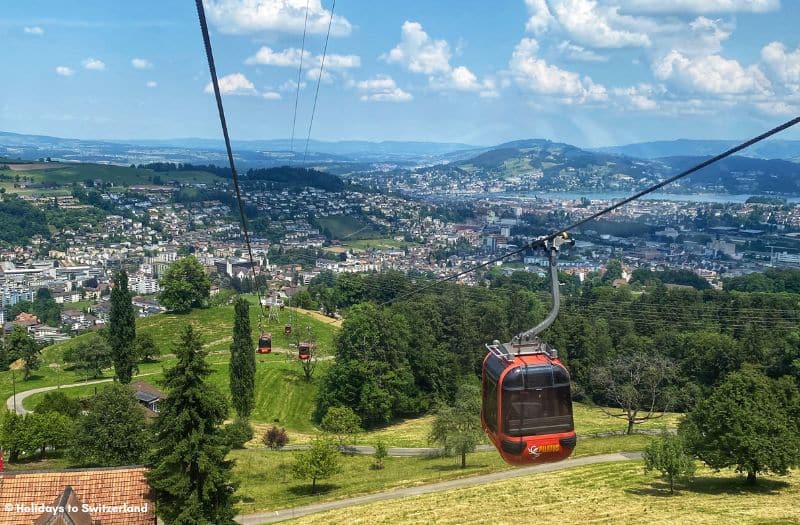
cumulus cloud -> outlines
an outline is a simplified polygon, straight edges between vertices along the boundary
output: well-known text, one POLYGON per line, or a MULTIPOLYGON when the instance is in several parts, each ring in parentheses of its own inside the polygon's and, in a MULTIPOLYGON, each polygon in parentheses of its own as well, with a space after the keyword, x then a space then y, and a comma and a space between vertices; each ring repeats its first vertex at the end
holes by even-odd
POLYGON ((582 77, 577 73, 565 70, 548 63, 543 59, 537 56, 539 47, 538 42, 531 38, 523 38, 516 47, 509 63, 510 70, 518 86, 525 90, 544 95, 551 95, 567 103, 582 103, 607 99, 607 90, 601 85, 595 84, 589 76, 582 77))
MULTIPOLYGON (((238 95, 253 95, 258 94, 254 84, 242 73, 233 73, 219 78, 219 86, 221 94, 238 95)), ((210 81, 205 88, 205 93, 212 93, 214 92, 212 83, 210 81)))
POLYGON ((23 28, 24 32, 24 33, 28 34, 39 35, 44 35, 44 29, 38 26, 33 26, 29 27, 27 26, 23 28))
POLYGON ((800 92, 800 47, 791 52, 787 52, 785 45, 783 43, 775 41, 764 47, 761 52, 761 57, 768 67, 774 78, 780 82, 786 88, 794 92, 800 92))
POLYGON ((268 100, 279 100, 282 98, 280 93, 273 91, 265 91, 260 95, 264 98, 268 100))
POLYGON ((106 64, 100 60, 91 57, 82 61, 83 67, 88 70, 93 70, 100 71, 106 69, 106 64))
MULTIPOLYGON (((331 15, 330 11, 324 8, 319 0, 298 0, 205 0, 206 11, 210 22, 222 33, 235 34, 242 34, 267 31, 277 31, 287 33, 302 33, 306 15, 306 5, 308 5, 308 21, 307 30, 311 33, 324 34, 327 30, 331 15)), ((345 36, 351 33, 353 27, 347 19, 339 15, 334 15, 330 32, 334 36, 345 36)))
POLYGON ((74 74, 74 70, 66 66, 59 66, 55 68, 55 70, 58 75, 65 76, 71 76, 74 74))
POLYGON ((762 13, 776 10, 780 8, 780 0, 648 0, 620 0, 621 8, 628 12, 653 13, 693 13, 697 14, 747 12, 762 13))
POLYGON ((578 42, 592 47, 601 48, 646 47, 651 45, 650 37, 640 29, 642 25, 642 20, 620 14, 617 6, 603 6, 594 0, 556 0, 554 4, 554 10, 561 25, 578 42))
POLYGON ((395 82, 390 76, 384 75, 379 75, 374 78, 357 82, 355 84, 356 89, 361 93, 360 100, 372 102, 406 102, 413 99, 412 95, 398 87, 395 82))
POLYGON ((401 64, 411 72, 428 74, 443 73, 449 73, 451 69, 450 63, 451 53, 447 41, 431 39, 418 22, 405 21, 401 29, 401 42, 384 56, 386 62, 401 64))
POLYGON ((151 88, 156 88, 158 85, 156 81, 149 81, 146 83, 146 87, 151 88))
POLYGON ((756 65, 744 67, 736 60, 725 58, 719 55, 711 55, 696 57, 689 57, 674 49, 653 64, 653 72, 658 79, 670 82, 673 86, 693 92, 721 95, 754 94, 766 95, 771 93, 771 83, 756 65))
POLYGON ((655 98, 658 90, 650 84, 643 83, 634 86, 619 88, 613 88, 612 93, 625 109, 632 109, 646 111, 659 109, 659 105, 655 98))
POLYGON ((540 35, 544 33, 557 22, 550 11, 546 0, 525 0, 530 16, 526 24, 526 31, 532 32, 536 35, 540 35))
POLYGON ((401 41, 392 49, 381 57, 387 62, 399 64, 412 73, 424 74, 428 75, 429 84, 432 88, 442 90, 474 91, 489 94, 496 93, 493 85, 487 80, 479 81, 478 77, 469 69, 465 66, 452 66, 450 60, 452 55, 448 41, 441 39, 432 39, 418 22, 405 21, 401 28, 401 41))
MULTIPOLYGON (((289 48, 278 51, 264 45, 256 53, 245 60, 246 65, 265 65, 297 68, 300 64, 301 52, 300 48, 289 48)), ((357 68, 361 66, 361 58, 355 55, 326 54, 325 59, 325 70, 323 74, 323 80, 332 80, 328 71, 338 71, 357 68)), ((303 65, 309 78, 316 79, 319 73, 322 55, 315 55, 306 50, 302 53, 303 65)))
POLYGON ((153 63, 148 60, 143 58, 133 58, 131 61, 131 65, 136 69, 149 69, 153 67, 153 63))

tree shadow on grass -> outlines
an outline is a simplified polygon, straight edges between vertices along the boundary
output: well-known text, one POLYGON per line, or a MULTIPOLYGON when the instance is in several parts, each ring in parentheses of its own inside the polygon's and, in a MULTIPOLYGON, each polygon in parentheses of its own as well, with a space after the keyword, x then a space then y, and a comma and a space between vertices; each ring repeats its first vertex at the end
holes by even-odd
POLYGON ((687 485, 687 489, 695 493, 710 494, 763 494, 770 495, 775 494, 791 486, 788 482, 780 480, 767 478, 759 478, 756 485, 747 485, 745 476, 741 476, 733 478, 719 478, 709 476, 705 477, 694 477, 687 485))
POLYGON ((744 477, 722 478, 707 476, 700 476, 689 481, 675 484, 675 494, 670 493, 668 482, 661 480, 650 483, 648 487, 644 487, 626 490, 627 493, 642 496, 665 497, 678 496, 683 493, 689 493, 715 495, 725 494, 729 495, 750 494, 774 495, 789 487, 789 483, 780 480, 761 478, 755 486, 747 485, 744 477))
POLYGON ((323 495, 334 490, 339 488, 339 485, 328 483, 317 483, 315 490, 312 493, 312 488, 311 484, 306 484, 295 486, 288 488, 288 491, 295 496, 316 496, 323 495))

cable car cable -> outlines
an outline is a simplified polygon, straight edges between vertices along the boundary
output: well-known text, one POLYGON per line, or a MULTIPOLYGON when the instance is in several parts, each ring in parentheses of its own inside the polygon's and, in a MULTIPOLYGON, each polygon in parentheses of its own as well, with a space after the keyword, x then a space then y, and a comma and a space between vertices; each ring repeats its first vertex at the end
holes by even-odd
POLYGON ((260 289, 258 288, 255 267, 255 262, 250 239, 250 235, 241 192, 238 175, 235 164, 220 90, 206 18, 202 0, 195 0, 208 64, 218 110, 219 118, 223 133, 228 159, 236 194, 241 224, 248 253, 254 285, 260 306, 259 325, 259 332, 261 331, 264 306, 262 302, 260 289))
POLYGON ((307 25, 310 0, 307 0, 303 33, 300 56, 297 82, 293 118, 292 129, 290 141, 290 151, 293 152, 293 144, 295 136, 297 114, 302 71, 304 54, 305 52, 305 44, 307 29, 307 25))
POLYGON ((736 153, 800 123, 800 117, 796 117, 757 136, 737 145, 690 168, 645 189, 623 200, 609 206, 564 228, 530 242, 524 246, 511 252, 477 265, 404 294, 384 302, 379 305, 383 307, 399 299, 408 298, 445 282, 451 281, 468 274, 529 250, 536 247, 542 246, 556 238, 586 223, 598 218, 663 187, 679 180, 736 153))
POLYGON ((331 14, 329 22, 321 60, 320 69, 317 81, 311 116, 305 146, 303 158, 303 163, 305 164, 308 152, 309 144, 317 103, 319 92, 326 56, 328 43, 330 35, 336 1, 334 0, 333 1, 331 9, 331 14))

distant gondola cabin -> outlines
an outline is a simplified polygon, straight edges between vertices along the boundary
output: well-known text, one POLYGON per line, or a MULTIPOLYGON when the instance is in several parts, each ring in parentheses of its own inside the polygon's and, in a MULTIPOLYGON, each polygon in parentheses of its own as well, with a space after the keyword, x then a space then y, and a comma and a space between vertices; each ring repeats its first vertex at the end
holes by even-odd
POLYGON ((258 353, 266 354, 271 352, 271 333, 262 333, 259 338, 258 345, 258 353))

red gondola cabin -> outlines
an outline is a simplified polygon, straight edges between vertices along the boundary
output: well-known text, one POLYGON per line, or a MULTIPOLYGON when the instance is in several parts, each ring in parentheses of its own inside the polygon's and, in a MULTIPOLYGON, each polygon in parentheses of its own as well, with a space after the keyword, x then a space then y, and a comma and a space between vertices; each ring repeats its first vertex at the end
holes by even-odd
POLYGON ((311 358, 311 344, 308 342, 300 342, 298 346, 298 355, 299 359, 303 360, 307 360, 311 358))
POLYGON ((262 354, 266 354, 271 352, 271 333, 261 333, 258 343, 258 353, 262 354))
POLYGON ((505 461, 510 464, 519 465, 559 461, 569 457, 576 444, 572 409, 569 373, 556 356, 556 352, 539 342, 540 351, 529 353, 516 353, 514 346, 496 344, 488 346, 490 351, 483 363, 483 394, 481 419, 483 428, 505 461))

